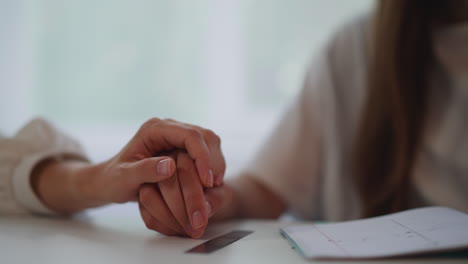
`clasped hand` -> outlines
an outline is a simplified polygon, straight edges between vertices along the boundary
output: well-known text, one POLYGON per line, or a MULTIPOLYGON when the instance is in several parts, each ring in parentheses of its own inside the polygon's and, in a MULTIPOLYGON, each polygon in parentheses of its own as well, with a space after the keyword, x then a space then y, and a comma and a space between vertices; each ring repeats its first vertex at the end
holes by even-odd
POLYGON ((203 128, 174 121, 154 118, 144 123, 132 139, 119 153, 109 160, 98 164, 93 164, 74 157, 64 156, 60 159, 46 159, 36 165, 31 174, 31 185, 38 197, 47 207, 59 214, 72 214, 88 208, 96 207, 111 203, 123 203, 131 201, 138 201, 142 218, 148 228, 169 235, 183 235, 193 237, 203 236, 209 218, 228 205, 231 199, 231 191, 223 182, 225 163, 221 150, 219 137, 211 131, 203 128))
POLYGON ((112 159, 107 162, 103 174, 114 178, 118 175, 126 175, 128 180, 124 181, 125 186, 116 186, 110 190, 123 190, 119 194, 112 192, 109 199, 113 202, 126 202, 130 200, 138 200, 141 216, 147 228, 154 230, 167 235, 182 235, 196 238, 202 236, 208 223, 208 219, 230 202, 230 190, 223 183, 225 168, 225 163, 220 144, 220 138, 212 131, 199 127, 170 120, 151 119, 144 124, 124 149, 112 159))

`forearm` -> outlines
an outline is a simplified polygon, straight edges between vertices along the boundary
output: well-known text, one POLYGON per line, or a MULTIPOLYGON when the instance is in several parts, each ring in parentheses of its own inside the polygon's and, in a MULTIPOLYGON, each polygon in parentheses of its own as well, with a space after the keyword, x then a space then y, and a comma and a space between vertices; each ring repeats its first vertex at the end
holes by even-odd
POLYGON ((100 206, 106 203, 97 197, 97 192, 91 189, 93 188, 92 179, 97 175, 98 166, 89 164, 90 163, 79 161, 57 161, 52 160, 45 161, 40 164, 34 169, 31 180, 32 187, 38 196, 49 208, 58 213, 63 214, 70 214, 75 213, 84 209, 100 206))
POLYGON ((272 219, 277 218, 286 210, 286 205, 278 195, 268 188, 259 182, 253 177, 249 175, 242 175, 226 183, 232 191, 232 200, 229 206, 228 206, 213 217, 213 220, 223 220, 241 218, 270 218, 272 219))

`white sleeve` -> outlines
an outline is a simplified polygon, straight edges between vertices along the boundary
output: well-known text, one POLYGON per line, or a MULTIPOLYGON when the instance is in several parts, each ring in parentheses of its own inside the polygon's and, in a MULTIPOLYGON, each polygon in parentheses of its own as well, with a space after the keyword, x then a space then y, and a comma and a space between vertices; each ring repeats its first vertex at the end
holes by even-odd
POLYGON ((82 148, 78 143, 59 131, 46 121, 41 119, 35 119, 25 126, 12 138, 0 137, 0 214, 13 214, 29 212, 43 214, 54 214, 51 210, 46 207, 36 195, 30 184, 30 179, 31 173, 35 166, 46 159, 53 158, 59 158, 64 156, 83 160, 87 160, 82 148))
POLYGON ((320 120, 322 116, 319 101, 319 89, 326 89, 330 86, 326 54, 321 54, 313 62, 306 77, 303 88, 286 110, 277 126, 251 163, 247 167, 245 173, 253 176, 280 196, 287 204, 292 213, 304 218, 317 218, 320 213, 319 202, 319 186, 321 166, 321 140, 322 134, 320 120))

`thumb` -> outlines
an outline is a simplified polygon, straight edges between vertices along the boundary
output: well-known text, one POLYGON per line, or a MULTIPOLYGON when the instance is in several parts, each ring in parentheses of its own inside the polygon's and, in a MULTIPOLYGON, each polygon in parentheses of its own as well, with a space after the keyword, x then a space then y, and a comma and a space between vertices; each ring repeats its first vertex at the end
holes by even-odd
POLYGON ((135 184, 138 185, 145 183, 156 183, 162 181, 171 177, 174 173, 176 168, 175 161, 169 157, 164 156, 162 157, 156 157, 148 158, 138 161, 134 163, 132 175, 132 179, 136 181, 135 184))

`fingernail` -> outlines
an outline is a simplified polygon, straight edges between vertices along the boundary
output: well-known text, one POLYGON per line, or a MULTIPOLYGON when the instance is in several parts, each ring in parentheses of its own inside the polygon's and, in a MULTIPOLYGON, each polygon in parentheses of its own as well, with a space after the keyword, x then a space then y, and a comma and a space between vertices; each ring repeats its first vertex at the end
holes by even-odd
POLYGON ((197 230, 201 228, 205 223, 204 224, 204 219, 200 211, 195 211, 192 215, 192 226, 194 230, 197 230))
POLYGON ((157 173, 161 175, 169 175, 170 173, 170 159, 164 159, 159 162, 157 166, 157 173))
POLYGON ((205 205, 206 211, 208 216, 211 216, 212 211, 212 207, 210 203, 207 201, 205 201, 205 205))
POLYGON ((196 230, 195 231, 191 225, 187 225, 189 226, 186 229, 188 230, 187 233, 190 237, 195 238, 199 238, 203 235, 204 231, 203 229, 196 230))
POLYGON ((212 170, 209 170, 209 175, 207 181, 207 183, 209 187, 213 187, 214 179, 213 173, 212 170))

